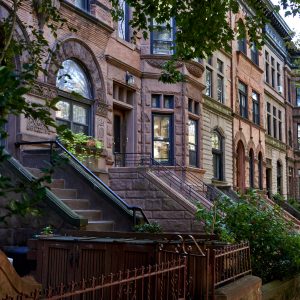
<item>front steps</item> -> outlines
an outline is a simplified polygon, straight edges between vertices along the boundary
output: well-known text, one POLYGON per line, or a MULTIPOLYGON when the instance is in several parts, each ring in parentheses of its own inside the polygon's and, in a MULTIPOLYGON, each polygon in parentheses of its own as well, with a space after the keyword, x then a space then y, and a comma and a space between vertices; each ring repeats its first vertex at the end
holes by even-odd
MULTIPOLYGON (((88 220, 88 223, 85 229, 91 231, 114 231, 114 222, 109 220, 103 220, 103 211, 95 209, 91 209, 91 207, 89 199, 82 199, 78 198, 78 190, 71 188, 65 188, 65 179, 53 179, 51 183, 45 184, 50 190, 77 214, 82 217, 88 220)), ((42 176, 42 172, 38 169, 34 168, 27 168, 28 171, 35 176, 38 177, 42 176)))

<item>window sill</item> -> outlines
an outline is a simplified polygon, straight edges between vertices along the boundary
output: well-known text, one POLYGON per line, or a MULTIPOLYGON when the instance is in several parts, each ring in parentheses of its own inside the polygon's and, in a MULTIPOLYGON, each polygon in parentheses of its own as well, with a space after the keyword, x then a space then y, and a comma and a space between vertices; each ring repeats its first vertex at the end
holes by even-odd
POLYGON ((212 180, 212 184, 218 187, 218 186, 221 187, 226 187, 231 186, 224 180, 218 180, 214 178, 212 180))

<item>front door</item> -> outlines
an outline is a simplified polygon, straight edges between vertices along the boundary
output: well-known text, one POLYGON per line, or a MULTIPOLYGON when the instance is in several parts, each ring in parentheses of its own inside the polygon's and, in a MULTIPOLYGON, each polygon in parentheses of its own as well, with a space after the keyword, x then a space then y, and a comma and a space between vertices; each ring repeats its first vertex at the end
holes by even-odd
POLYGON ((245 149, 243 144, 241 141, 238 143, 237 150, 237 161, 236 159, 237 165, 237 187, 239 191, 244 192, 245 190, 245 149))
POLYGON ((173 134, 172 115, 158 114, 153 114, 153 156, 156 161, 164 164, 171 165, 173 162, 173 134))
POLYGON ((123 145, 123 134, 122 130, 123 124, 123 119, 121 114, 114 114, 114 153, 120 153, 124 152, 123 145))
POLYGON ((267 168, 266 171, 266 184, 267 194, 270 199, 272 195, 271 183, 272 181, 272 172, 271 168, 267 168))

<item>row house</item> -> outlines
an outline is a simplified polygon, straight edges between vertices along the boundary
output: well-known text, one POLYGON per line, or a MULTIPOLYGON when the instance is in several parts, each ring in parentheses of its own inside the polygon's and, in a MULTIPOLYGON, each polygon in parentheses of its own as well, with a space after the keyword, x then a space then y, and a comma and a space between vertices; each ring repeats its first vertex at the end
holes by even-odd
MULTIPOLYGON (((125 1, 120 1, 124 12, 124 19, 114 23, 110 14, 111 5, 109 0, 93 1, 59 1, 60 13, 77 32, 70 32, 64 28, 59 29, 57 39, 45 30, 50 47, 57 56, 44 66, 49 73, 38 78, 37 87, 27 95, 28 101, 42 103, 45 99, 59 96, 58 110, 52 114, 58 124, 65 124, 74 132, 82 132, 103 141, 104 149, 100 158, 88 167, 110 185, 112 189, 131 204, 141 204, 141 208, 148 210, 148 216, 154 220, 162 215, 161 210, 168 210, 164 218, 173 218, 184 219, 193 219, 192 214, 186 215, 184 211, 174 213, 173 207, 178 206, 180 195, 176 194, 177 204, 170 204, 170 190, 163 196, 157 190, 149 196, 149 201, 141 201, 146 197, 142 179, 137 184, 131 182, 128 186, 120 181, 120 171, 114 176, 119 179, 117 183, 107 181, 113 170, 124 166, 126 162, 116 160, 120 152, 125 159, 130 155, 147 154, 156 162, 169 168, 176 166, 209 185, 243 191, 248 188, 256 188, 271 195, 277 193, 287 196, 299 197, 300 155, 299 149, 300 131, 300 89, 296 84, 299 79, 295 73, 292 52, 285 46, 285 40, 290 38, 290 30, 278 13, 269 14, 270 22, 264 30, 267 38, 264 46, 260 50, 246 38, 232 40, 230 53, 220 49, 210 57, 177 63, 177 68, 186 76, 186 81, 175 84, 164 84, 158 80, 164 63, 172 56, 176 32, 176 22, 172 19, 156 28, 153 19, 153 30, 147 40, 141 39, 135 44, 131 42, 132 32, 128 22, 132 13, 125 1), (166 201, 156 205, 148 204, 158 196, 166 201), (134 187, 138 188, 145 193, 138 194, 134 187), (83 97, 78 98, 71 92, 76 92, 83 97)), ((15 147, 15 142, 36 141, 55 138, 56 134, 36 120, 19 116, 10 118, 8 126, 9 136, 6 146, 11 153, 22 161, 21 155, 15 147)), ((39 15, 32 13, 32 8, 26 1, 20 10, 17 29, 19 34, 26 36, 23 22, 37 27, 39 15)), ((233 28, 247 14, 254 13, 242 2, 240 12, 229 19, 233 28)), ((1 17, 7 17, 9 9, 9 2, 1 4, 1 17)))

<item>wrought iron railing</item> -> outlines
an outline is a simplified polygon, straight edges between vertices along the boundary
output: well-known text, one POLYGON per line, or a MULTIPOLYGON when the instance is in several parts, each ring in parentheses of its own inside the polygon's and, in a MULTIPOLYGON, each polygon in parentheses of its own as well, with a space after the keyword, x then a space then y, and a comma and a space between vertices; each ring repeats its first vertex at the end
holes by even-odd
POLYGON ((47 140, 43 141, 23 142, 16 142, 16 147, 20 147, 22 145, 43 145, 48 144, 50 145, 49 158, 50 162, 53 163, 53 155, 55 150, 60 149, 65 156, 72 160, 75 165, 79 166, 81 170, 89 176, 96 184, 100 185, 100 187, 104 189, 109 198, 114 200, 115 204, 116 204, 123 209, 131 212, 133 220, 133 225, 136 225, 138 218, 137 213, 140 213, 140 217, 144 223, 149 223, 149 222, 143 211, 140 207, 127 204, 120 196, 113 191, 98 177, 88 168, 81 162, 71 153, 65 148, 59 140, 47 140))
POLYGON ((250 255, 250 248, 248 243, 242 243, 235 245, 230 245, 217 250, 213 250, 213 254, 214 278, 214 287, 216 288, 220 286, 235 280, 241 277, 252 273, 250 255))
POLYGON ((212 202, 223 195, 220 191, 213 187, 205 183, 199 178, 190 172, 186 170, 186 167, 180 165, 174 160, 174 166, 169 166, 156 160, 150 154, 142 153, 115 153, 115 165, 119 167, 137 167, 142 166, 150 168, 151 172, 159 176, 159 178, 165 182, 171 187, 183 195, 189 200, 196 205, 199 202, 203 202, 203 198, 211 202, 212 202))

